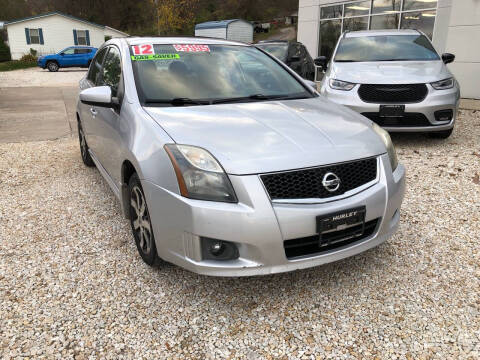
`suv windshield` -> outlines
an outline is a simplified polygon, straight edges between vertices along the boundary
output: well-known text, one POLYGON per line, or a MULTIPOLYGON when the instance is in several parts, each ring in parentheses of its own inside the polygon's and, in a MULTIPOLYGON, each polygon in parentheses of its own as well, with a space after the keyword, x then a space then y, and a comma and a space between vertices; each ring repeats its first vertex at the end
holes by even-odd
POLYGON ((336 62, 364 62, 387 61, 422 61, 439 60, 439 57, 429 40, 423 35, 384 35, 380 36, 371 36, 346 38, 342 39, 338 47, 334 60, 336 62))
POLYGON ((310 98, 314 96, 298 81, 274 60, 254 47, 222 45, 152 45, 142 45, 138 47, 132 46, 132 61, 137 89, 141 100, 144 104, 165 106, 198 105, 233 102, 254 101, 273 99, 310 98), (148 49, 149 55, 133 55, 143 48, 148 49))
POLYGON ((257 47, 276 57, 277 58, 282 61, 285 62, 287 58, 287 54, 288 46, 287 44, 256 44, 257 47))

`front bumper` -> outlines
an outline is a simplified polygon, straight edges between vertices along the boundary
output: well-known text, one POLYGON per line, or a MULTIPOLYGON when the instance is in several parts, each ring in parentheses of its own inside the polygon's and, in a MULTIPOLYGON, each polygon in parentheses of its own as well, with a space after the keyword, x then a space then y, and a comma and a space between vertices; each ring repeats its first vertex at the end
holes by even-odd
POLYGON ((158 254, 163 259, 196 273, 217 276, 246 276, 277 273, 312 267, 346 258, 365 251, 382 243, 394 233, 398 225, 400 208, 405 190, 405 169, 401 164, 392 175, 388 155, 379 156, 379 173, 378 182, 366 189, 352 196, 335 201, 314 204, 290 203, 275 203, 270 200, 259 177, 255 175, 230 177, 239 199, 239 204, 220 203, 187 199, 160 187, 148 181, 142 181, 152 221, 158 254), (366 222, 375 219, 380 219, 377 227, 371 236, 350 244, 317 255, 287 260, 284 247, 284 240, 316 235, 316 216, 318 216, 366 205, 366 222), (202 260, 200 236, 233 242, 238 246, 240 257, 235 260, 222 261, 202 260))
MULTIPOLYGON (((426 126, 396 126, 392 127, 386 126, 382 127, 389 132, 427 132, 442 131, 452 129, 455 123, 460 101, 460 90, 456 84, 452 89, 444 90, 436 90, 429 84, 427 83, 428 93, 423 101, 416 103, 405 104, 405 113, 410 113, 423 114, 427 119, 430 124, 426 126), (442 110, 452 110, 453 114, 452 120, 448 121, 437 121, 435 118, 435 112, 442 110)), ((348 107, 361 114, 366 113, 378 113, 381 103, 368 103, 361 100, 358 93, 359 85, 356 85, 352 90, 348 91, 337 90, 333 89, 324 81, 321 88, 321 94, 334 102, 348 107)))
POLYGON ((37 61, 37 66, 43 69, 47 68, 46 67, 46 61, 43 59, 40 60, 39 58, 37 61))

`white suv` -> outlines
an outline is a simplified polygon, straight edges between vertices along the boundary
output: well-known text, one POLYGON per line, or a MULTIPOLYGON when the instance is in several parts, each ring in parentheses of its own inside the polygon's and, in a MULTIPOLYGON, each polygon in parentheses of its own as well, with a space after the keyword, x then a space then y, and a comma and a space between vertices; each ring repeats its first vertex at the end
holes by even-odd
POLYGON ((440 57, 427 37, 417 30, 382 30, 380 31, 360 31, 344 33, 340 38, 327 68, 327 58, 321 56, 315 60, 317 65, 327 69, 323 79, 320 92, 330 100, 349 107, 370 119, 390 132, 398 131, 405 132, 428 132, 437 137, 446 138, 452 133, 460 99, 460 89, 458 83, 445 65, 454 62, 454 54, 444 54, 440 57))

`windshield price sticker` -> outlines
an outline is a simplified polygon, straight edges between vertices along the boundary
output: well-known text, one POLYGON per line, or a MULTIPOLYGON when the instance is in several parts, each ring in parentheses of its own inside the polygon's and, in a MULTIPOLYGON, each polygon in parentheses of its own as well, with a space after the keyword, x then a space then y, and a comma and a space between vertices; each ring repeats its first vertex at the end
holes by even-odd
POLYGON ((135 61, 155 60, 169 60, 180 59, 180 55, 178 54, 155 54, 153 55, 133 55, 132 54, 131 59, 135 61))
POLYGON ((136 45, 132 46, 133 54, 136 55, 151 55, 155 54, 153 45, 151 44, 144 44, 142 45, 136 45))
POLYGON ((187 45, 173 45, 176 51, 181 52, 210 52, 209 46, 207 45, 194 45, 191 44, 187 45))

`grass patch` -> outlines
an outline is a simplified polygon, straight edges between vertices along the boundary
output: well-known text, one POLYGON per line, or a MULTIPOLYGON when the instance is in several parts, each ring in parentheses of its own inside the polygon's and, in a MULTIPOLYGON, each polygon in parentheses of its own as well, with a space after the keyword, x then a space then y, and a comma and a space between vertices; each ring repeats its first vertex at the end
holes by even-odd
POLYGON ((0 72, 2 72, 16 70, 34 67, 38 65, 36 64, 38 63, 30 61, 16 60, 17 61, 12 61, 0 62, 0 72))

